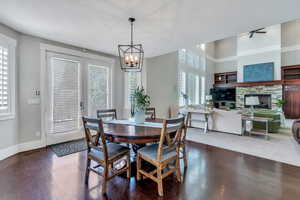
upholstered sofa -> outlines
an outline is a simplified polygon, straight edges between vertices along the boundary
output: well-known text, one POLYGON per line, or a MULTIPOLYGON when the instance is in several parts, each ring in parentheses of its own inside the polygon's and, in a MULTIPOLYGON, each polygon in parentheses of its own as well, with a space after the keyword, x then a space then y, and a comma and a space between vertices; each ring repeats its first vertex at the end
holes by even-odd
POLYGON ((228 110, 216 109, 216 107, 213 111, 211 118, 211 119, 209 122, 209 129, 216 131, 230 133, 240 135, 242 134, 242 120, 241 122, 242 115, 240 110, 228 110))

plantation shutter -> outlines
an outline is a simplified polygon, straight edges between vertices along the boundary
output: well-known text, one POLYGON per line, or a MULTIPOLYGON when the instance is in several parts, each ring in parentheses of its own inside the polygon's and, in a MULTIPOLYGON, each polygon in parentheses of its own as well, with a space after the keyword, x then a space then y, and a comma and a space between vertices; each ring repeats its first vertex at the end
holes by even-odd
POLYGON ((126 104, 127 106, 125 107, 129 108, 131 104, 132 100, 132 95, 135 89, 139 86, 141 86, 141 73, 139 72, 128 72, 127 74, 126 72, 127 78, 127 88, 126 95, 127 93, 126 100, 127 101, 126 104))
POLYGON ((70 60, 64 59, 57 57, 51 57, 50 65, 51 71, 51 85, 50 83, 51 104, 50 115, 51 113, 50 122, 50 133, 59 133, 71 131, 79 129, 80 119, 80 77, 79 79, 80 71, 80 62, 75 60, 70 60))
POLYGON ((1 46, 0 47, 0 113, 8 113, 9 111, 9 103, 8 105, 9 99, 9 71, 8 67, 9 63, 9 52, 7 47, 1 46))

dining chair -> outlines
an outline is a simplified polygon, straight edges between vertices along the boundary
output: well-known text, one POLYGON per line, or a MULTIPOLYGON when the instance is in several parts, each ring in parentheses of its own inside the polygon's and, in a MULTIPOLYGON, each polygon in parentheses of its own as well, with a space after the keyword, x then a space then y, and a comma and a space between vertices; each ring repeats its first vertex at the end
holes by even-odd
POLYGON ((97 118, 101 119, 105 118, 106 119, 108 118, 112 120, 116 120, 117 118, 117 113, 116 109, 104 109, 100 110, 97 110, 97 118))
POLYGON ((180 143, 179 147, 180 146, 179 150, 180 152, 179 158, 183 160, 184 162, 184 168, 187 168, 187 162, 188 164, 187 159, 188 155, 187 154, 186 141, 186 137, 188 125, 188 115, 183 115, 185 119, 183 130, 181 136, 180 143))
POLYGON ((156 119, 156 112, 154 107, 148 107, 150 108, 146 108, 146 113, 145 111, 146 118, 151 119, 156 119))
POLYGON ((88 149, 87 150, 87 162, 85 178, 85 183, 88 184, 89 176, 90 171, 94 172, 99 175, 103 177, 102 189, 101 190, 102 194, 106 194, 106 189, 107 181, 115 176, 125 172, 127 172, 127 178, 130 178, 130 171, 131 173, 130 164, 130 149, 126 147, 114 143, 110 143, 106 144, 106 138, 104 134, 103 127, 103 123, 101 119, 98 119, 83 117, 83 123, 85 132, 85 136, 87 144, 88 149), (113 163, 125 157, 127 158, 126 167, 123 168, 117 171, 113 169, 113 163), (97 163, 96 167, 91 167, 91 160, 97 163), (95 137, 92 136, 91 131, 93 130, 98 132, 95 137), (100 168, 104 169, 101 171, 96 169, 100 168))
POLYGON ((139 180, 144 176, 153 180, 158 184, 158 192, 160 196, 163 196, 163 179, 172 174, 175 173, 177 178, 177 182, 181 182, 180 168, 179 151, 181 137, 182 131, 184 127, 184 117, 178 117, 180 118, 170 119, 164 120, 159 143, 144 147, 138 150, 137 159, 137 180, 139 180), (156 169, 150 172, 144 171, 141 166, 142 160, 143 160, 153 165, 156 169), (175 133, 175 137, 170 137, 170 133, 175 133))

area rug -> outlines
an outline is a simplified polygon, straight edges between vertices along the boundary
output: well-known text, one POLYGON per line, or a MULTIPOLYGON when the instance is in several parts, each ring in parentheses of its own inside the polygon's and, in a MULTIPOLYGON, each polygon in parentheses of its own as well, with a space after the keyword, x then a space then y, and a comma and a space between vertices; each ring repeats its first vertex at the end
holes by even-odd
POLYGON ((51 145, 50 147, 55 154, 59 157, 61 157, 74 153, 86 150, 87 149, 87 145, 85 140, 83 139, 79 139, 81 140, 76 140, 63 143, 51 145))
POLYGON ((186 139, 192 141, 200 143, 218 147, 251 155, 280 162, 289 164, 297 166, 300 166, 300 146, 294 139, 290 133, 290 135, 282 134, 270 134, 270 138, 271 139, 267 140, 263 137, 247 136, 241 136, 225 133, 210 131, 206 134, 200 129, 189 128, 187 134, 186 139))

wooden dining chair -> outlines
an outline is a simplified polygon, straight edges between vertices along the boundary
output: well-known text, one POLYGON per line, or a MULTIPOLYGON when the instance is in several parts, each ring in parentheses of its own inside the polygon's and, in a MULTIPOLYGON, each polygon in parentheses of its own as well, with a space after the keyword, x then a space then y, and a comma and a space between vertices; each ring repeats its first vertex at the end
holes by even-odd
POLYGON ((163 196, 163 179, 172 174, 175 173, 178 181, 181 182, 180 168, 179 151, 181 136, 182 131, 184 127, 184 117, 178 117, 180 118, 164 120, 163 125, 161 132, 160 140, 159 144, 153 144, 149 146, 144 147, 138 150, 137 159, 137 180, 139 180, 144 176, 153 180, 158 184, 158 192, 160 196, 163 196), (141 166, 142 160, 150 163, 157 168, 150 172, 144 171, 141 166), (170 137, 170 133, 176 133, 173 138, 170 137), (175 166, 173 165, 175 161, 175 166))
POLYGON ((97 110, 97 118, 101 119, 105 119, 116 120, 117 118, 117 113, 116 109, 103 109, 101 110, 97 110))
POLYGON ((90 171, 92 171, 99 175, 103 177, 102 189, 101 190, 102 194, 106 193, 106 189, 107 181, 115 176, 125 172, 127 172, 127 178, 130 178, 130 171, 131 173, 130 164, 130 149, 126 147, 113 143, 106 144, 106 138, 104 134, 103 127, 103 123, 101 119, 98 119, 83 117, 83 122, 85 133, 86 140, 88 148, 87 153, 87 162, 85 179, 85 183, 88 184, 89 176, 90 171), (123 158, 126 157, 127 159, 126 167, 123 168, 117 171, 113 169, 113 163, 123 158), (91 160, 97 163, 96 167, 91 167, 91 160), (98 131, 95 137, 92 136, 91 131, 98 131), (103 168, 102 172, 98 170, 100 167, 103 168))
POLYGON ((148 107, 150 108, 146 108, 146 113, 145 111, 146 118, 151 119, 156 119, 156 115, 155 108, 153 107, 148 107))
POLYGON ((183 130, 181 136, 180 143, 179 147, 180 146, 179 150, 180 152, 180 157, 179 155, 180 160, 183 160, 184 162, 184 168, 187 168, 187 163, 188 165, 187 159, 188 155, 187 154, 186 141, 186 137, 188 125, 188 115, 183 115, 185 119, 183 130))

